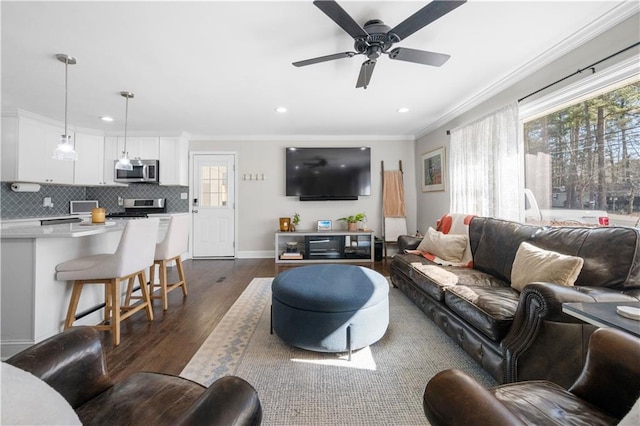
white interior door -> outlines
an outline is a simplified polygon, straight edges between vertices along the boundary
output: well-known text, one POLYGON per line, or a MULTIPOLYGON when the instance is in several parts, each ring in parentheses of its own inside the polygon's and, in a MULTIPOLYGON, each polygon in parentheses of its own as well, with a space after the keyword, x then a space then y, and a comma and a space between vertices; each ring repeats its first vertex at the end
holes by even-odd
POLYGON ((193 240, 192 254, 194 258, 215 257, 235 257, 235 156, 231 154, 193 154, 193 196, 192 200, 193 232, 193 240))

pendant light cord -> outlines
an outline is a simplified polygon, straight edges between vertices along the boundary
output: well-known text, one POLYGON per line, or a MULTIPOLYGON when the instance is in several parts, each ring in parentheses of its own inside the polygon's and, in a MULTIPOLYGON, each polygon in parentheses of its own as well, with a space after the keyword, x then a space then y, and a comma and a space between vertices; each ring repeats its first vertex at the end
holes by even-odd
POLYGON ((126 96, 125 118, 124 138, 124 152, 122 153, 127 153, 127 134, 128 114, 128 108, 129 96, 126 96))
POLYGON ((67 124, 68 92, 68 68, 69 60, 67 57, 65 60, 65 106, 64 123, 65 127, 64 128, 64 135, 65 141, 68 141, 67 128, 67 124))
POLYGON ((61 135, 56 148, 53 153, 52 158, 56 160, 62 160, 77 161, 78 156, 71 141, 71 138, 68 133, 68 66, 76 64, 76 59, 73 57, 66 54, 56 54, 55 56, 57 60, 65 64, 64 81, 64 134, 61 135))

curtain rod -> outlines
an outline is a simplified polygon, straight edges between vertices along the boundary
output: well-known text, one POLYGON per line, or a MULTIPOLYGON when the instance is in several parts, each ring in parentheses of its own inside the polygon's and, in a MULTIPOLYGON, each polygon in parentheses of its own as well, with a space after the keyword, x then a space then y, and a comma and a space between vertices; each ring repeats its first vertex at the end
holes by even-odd
MULTIPOLYGON (((596 71, 595 66, 624 52, 640 45, 640 41, 633 44, 598 61, 581 69, 579 69, 575 72, 541 88, 517 100, 518 103, 532 96, 569 78, 581 73, 586 70, 591 70, 594 74, 596 71)), ((450 136, 451 131, 447 129, 446 134, 450 136)))
POLYGON ((518 103, 540 92, 561 82, 567 79, 583 72, 590 69, 594 74, 596 71, 594 67, 599 64, 618 55, 639 45, 640 45, 640 41, 633 44, 600 60, 594 63, 583 68, 579 69, 575 72, 562 78, 539 89, 519 99, 518 98, 518 103))

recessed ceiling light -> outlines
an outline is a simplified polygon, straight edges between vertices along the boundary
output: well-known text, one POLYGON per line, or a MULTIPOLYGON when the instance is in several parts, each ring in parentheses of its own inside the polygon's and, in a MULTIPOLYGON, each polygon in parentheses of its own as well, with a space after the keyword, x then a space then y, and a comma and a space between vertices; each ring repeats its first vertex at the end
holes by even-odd
POLYGON ((405 113, 409 111, 409 108, 405 107, 400 107, 402 108, 398 108, 397 111, 399 113, 405 113))
POLYGON ((112 122, 115 120, 111 117, 107 116, 103 116, 99 118, 102 120, 108 122, 112 122))
POLYGON ((274 110, 279 113, 283 113, 287 112, 287 108, 285 107, 278 107, 274 110))

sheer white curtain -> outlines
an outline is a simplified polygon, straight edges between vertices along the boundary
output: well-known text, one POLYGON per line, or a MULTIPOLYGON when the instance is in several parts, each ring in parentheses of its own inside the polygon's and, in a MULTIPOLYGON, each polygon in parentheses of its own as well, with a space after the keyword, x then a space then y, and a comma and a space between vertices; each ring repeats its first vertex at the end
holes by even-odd
POLYGON ((518 103, 514 102, 482 119, 470 124, 451 131, 450 152, 451 203, 450 212, 495 217, 511 220, 520 220, 519 182, 520 174, 518 146, 518 103))

